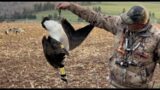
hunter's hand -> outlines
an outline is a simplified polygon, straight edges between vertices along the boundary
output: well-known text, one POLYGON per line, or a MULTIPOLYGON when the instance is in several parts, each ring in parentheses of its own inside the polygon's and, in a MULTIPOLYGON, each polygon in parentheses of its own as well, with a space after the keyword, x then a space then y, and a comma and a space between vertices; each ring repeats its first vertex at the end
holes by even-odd
POLYGON ((56 8, 59 9, 66 9, 70 6, 70 2, 61 2, 57 4, 56 8))

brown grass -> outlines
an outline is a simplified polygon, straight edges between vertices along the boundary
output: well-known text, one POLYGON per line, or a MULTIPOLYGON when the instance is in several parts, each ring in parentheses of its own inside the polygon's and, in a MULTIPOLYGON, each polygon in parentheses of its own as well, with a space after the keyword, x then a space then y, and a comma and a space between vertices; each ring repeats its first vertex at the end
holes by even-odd
MULTIPOLYGON (((42 28, 40 23, 1 23, 0 26, 1 27, 0 32, 0 84, 0 88, 107 88, 109 84, 107 80, 108 72, 108 59, 112 53, 112 49, 113 49, 112 45, 114 44, 114 39, 112 34, 103 30, 98 28, 94 28, 94 29, 89 35, 85 41, 78 47, 72 51, 70 51, 70 56, 66 58, 65 63, 66 72, 68 77, 69 82, 68 85, 61 81, 57 70, 56 70, 49 65, 44 56, 41 43, 42 36, 47 34, 45 30, 42 28), (25 32, 16 34, 14 33, 9 33, 9 35, 4 35, 4 30, 9 29, 7 28, 12 28, 15 27, 19 27, 25 30, 25 32)), ((159 76, 159 68, 154 72, 156 73, 154 78, 158 84, 159 81, 160 83, 159 76)), ((75 28, 79 28, 85 25, 79 24, 74 24, 75 28)))

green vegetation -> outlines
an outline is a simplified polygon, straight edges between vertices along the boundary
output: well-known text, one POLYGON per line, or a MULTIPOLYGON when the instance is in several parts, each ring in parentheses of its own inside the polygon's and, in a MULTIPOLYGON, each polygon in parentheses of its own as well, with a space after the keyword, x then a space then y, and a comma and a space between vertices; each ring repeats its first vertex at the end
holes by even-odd
MULTIPOLYGON (((102 2, 80 2, 80 4, 87 8, 95 10, 97 12, 102 12, 103 14, 110 15, 120 15, 122 12, 127 11, 128 11, 129 8, 135 5, 141 5, 145 6, 148 10, 150 14, 152 23, 153 22, 157 22, 160 23, 160 13, 159 11, 160 7, 160 2, 129 2, 131 1, 123 2, 104 2, 100 1, 102 2)), ((48 16, 54 19, 57 19, 59 15, 58 14, 58 10, 55 10, 55 6, 54 4, 46 3, 44 4, 35 4, 33 10, 31 11, 27 11, 27 9, 24 9, 22 14, 16 13, 16 11, 14 15, 12 15, 14 19, 18 19, 31 20, 41 21, 43 17, 44 17, 48 16)), ((79 21, 80 22, 86 22, 80 18, 69 11, 67 10, 62 10, 61 13, 62 17, 63 17, 67 18, 70 22, 74 22, 74 23, 79 21)), ((4 17, 0 17, 0 18, 2 22, 4 17)))
MULTIPOLYGON (((95 4, 88 3, 91 5, 89 5, 83 4, 84 7, 89 7, 87 8, 94 9, 95 7, 99 7, 101 8, 101 12, 105 14, 112 15, 117 15, 121 14, 124 10, 124 8, 126 12, 130 7, 131 7, 135 5, 142 5, 146 7, 150 13, 152 15, 154 15, 150 18, 158 20, 159 18, 160 20, 160 14, 159 10, 160 8, 157 8, 160 6, 160 2, 131 2, 127 1, 129 2, 103 2, 95 4)), ((53 15, 54 17, 55 12, 58 16, 58 11, 56 10, 48 10, 50 11, 45 11, 37 13, 36 12, 37 19, 38 21, 42 19, 42 17, 50 15, 53 15)), ((65 10, 62 11, 62 16, 67 18, 68 20, 72 22, 76 22, 78 19, 78 17, 69 11, 65 10)), ((152 21, 154 21, 153 19, 152 21)))
MULTIPOLYGON (((51 15, 54 17, 55 15, 59 16, 58 10, 48 10, 50 11, 45 11, 37 13, 36 14, 38 22, 39 20, 43 20, 41 19, 46 16, 51 15)), ((69 20, 74 22, 78 20, 77 19, 78 17, 70 12, 71 11, 62 11, 61 14, 61 16, 67 18, 69 20)))
POLYGON ((113 14, 111 15, 116 14, 120 14, 122 11, 124 7, 127 11, 130 7, 131 7, 135 5, 141 5, 145 6, 148 10, 149 11, 153 13, 155 13, 155 17, 158 18, 160 18, 160 12, 159 11, 160 7, 159 9, 160 3, 160 2, 155 2, 157 3, 153 2, 106 2, 100 5, 97 6, 101 6, 103 12, 107 14, 113 14))

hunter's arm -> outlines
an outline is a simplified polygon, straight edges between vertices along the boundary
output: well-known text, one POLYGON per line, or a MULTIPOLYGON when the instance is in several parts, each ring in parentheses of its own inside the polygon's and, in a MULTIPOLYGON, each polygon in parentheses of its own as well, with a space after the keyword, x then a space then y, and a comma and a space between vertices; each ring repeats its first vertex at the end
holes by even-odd
POLYGON ((116 27, 121 24, 121 20, 120 16, 110 16, 104 15, 100 13, 95 12, 95 11, 88 8, 86 8, 74 3, 71 3, 69 7, 67 9, 71 11, 73 13, 77 15, 88 22, 97 27, 102 28, 114 34, 118 33, 117 32, 117 28, 116 27))

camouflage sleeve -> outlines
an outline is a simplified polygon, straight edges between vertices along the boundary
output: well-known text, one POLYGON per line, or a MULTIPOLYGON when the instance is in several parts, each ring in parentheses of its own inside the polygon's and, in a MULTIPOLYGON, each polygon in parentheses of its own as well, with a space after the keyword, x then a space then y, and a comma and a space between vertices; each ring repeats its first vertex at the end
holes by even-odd
POLYGON ((114 34, 116 34, 118 29, 117 30, 117 25, 120 25, 121 21, 120 16, 110 16, 104 15, 100 13, 95 12, 95 11, 88 8, 86 8, 74 3, 70 3, 72 4, 68 7, 68 11, 69 10, 80 17, 93 25, 97 27, 102 28, 114 34))

